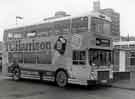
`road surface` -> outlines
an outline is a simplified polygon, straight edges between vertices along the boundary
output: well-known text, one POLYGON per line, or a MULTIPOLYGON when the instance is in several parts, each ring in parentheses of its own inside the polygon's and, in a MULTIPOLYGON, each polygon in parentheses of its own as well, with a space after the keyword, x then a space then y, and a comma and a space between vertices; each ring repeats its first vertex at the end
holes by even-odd
POLYGON ((12 79, 7 78, 5 79, 4 77, 0 79, 0 99, 135 99, 135 91, 123 89, 108 87, 99 86, 95 86, 87 88, 83 87, 85 86, 70 85, 66 88, 60 88, 55 85, 55 84, 48 82, 42 82, 34 80, 28 80, 24 79, 18 82, 14 81, 10 80, 12 79))

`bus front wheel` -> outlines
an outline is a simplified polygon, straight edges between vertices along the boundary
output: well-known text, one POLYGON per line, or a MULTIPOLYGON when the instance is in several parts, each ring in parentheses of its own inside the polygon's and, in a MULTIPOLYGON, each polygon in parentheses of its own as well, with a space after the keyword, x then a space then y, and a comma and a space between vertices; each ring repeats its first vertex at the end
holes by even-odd
POLYGON ((14 68, 13 72, 12 79, 16 81, 20 80, 20 74, 21 76, 20 70, 17 66, 16 68, 14 68))
POLYGON ((68 81, 68 77, 66 72, 62 70, 61 70, 57 72, 55 78, 56 83, 59 87, 63 87, 67 86, 68 81))

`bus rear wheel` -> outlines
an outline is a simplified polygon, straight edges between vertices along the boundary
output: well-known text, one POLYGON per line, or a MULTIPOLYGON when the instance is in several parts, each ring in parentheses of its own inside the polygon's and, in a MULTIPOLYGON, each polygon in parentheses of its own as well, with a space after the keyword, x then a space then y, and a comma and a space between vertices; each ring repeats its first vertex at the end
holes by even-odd
POLYGON ((55 79, 56 83, 59 87, 66 87, 68 82, 68 77, 65 71, 61 70, 57 72, 56 75, 55 79))
POLYGON ((20 70, 17 66, 15 69, 14 67, 12 79, 15 81, 21 80, 20 79, 20 74, 21 76, 20 70))

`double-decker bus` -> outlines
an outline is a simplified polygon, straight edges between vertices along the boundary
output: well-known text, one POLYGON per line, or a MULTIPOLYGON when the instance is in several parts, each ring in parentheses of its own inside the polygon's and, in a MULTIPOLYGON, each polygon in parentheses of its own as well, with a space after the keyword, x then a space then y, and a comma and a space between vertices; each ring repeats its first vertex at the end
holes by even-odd
POLYGON ((112 40, 109 35, 111 32, 111 19, 103 14, 97 13, 92 12, 92 13, 75 16, 69 16, 49 19, 39 23, 29 25, 21 26, 5 29, 4 34, 4 39, 3 62, 3 71, 6 75, 11 76, 14 80, 18 80, 21 78, 29 78, 42 80, 53 81, 60 87, 65 87, 68 83, 84 85, 88 85, 92 83, 92 82, 97 83, 107 83, 113 78, 112 65, 112 40))

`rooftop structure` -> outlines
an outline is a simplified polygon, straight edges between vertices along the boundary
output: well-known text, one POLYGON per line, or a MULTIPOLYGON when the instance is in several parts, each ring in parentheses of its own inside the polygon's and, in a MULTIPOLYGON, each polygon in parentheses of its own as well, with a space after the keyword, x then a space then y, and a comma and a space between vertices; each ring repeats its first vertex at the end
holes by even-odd
POLYGON ((96 0, 98 1, 94 1, 93 4, 93 11, 95 12, 99 12, 106 15, 111 18, 112 22, 111 27, 111 34, 110 34, 112 37, 114 41, 116 41, 120 40, 120 14, 119 13, 114 11, 114 10, 110 8, 102 9, 100 7, 100 0, 96 0))

